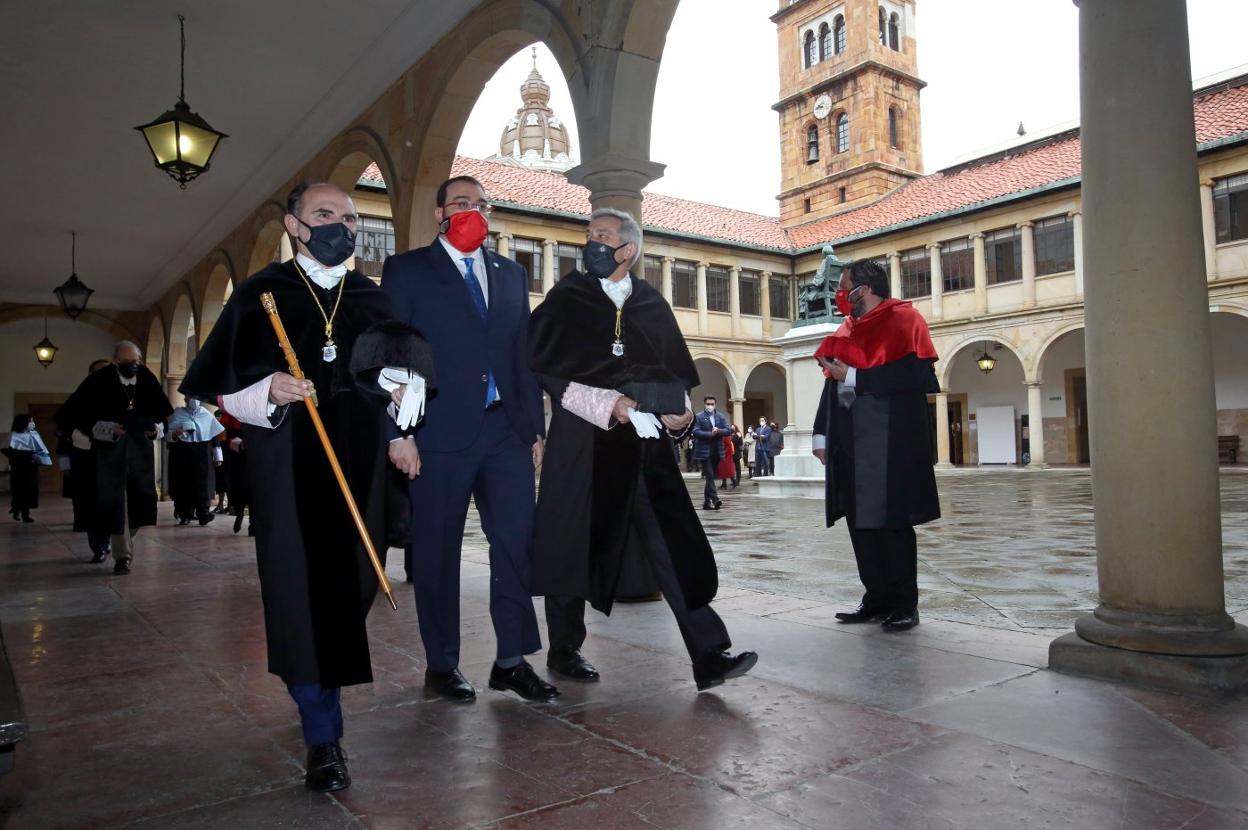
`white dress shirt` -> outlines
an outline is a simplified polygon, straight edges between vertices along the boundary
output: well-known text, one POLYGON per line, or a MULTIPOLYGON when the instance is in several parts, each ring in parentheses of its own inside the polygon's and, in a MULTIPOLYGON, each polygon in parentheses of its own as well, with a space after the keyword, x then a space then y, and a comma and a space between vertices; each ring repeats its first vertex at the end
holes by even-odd
POLYGON ((451 258, 460 274, 461 278, 466 277, 466 265, 464 261, 467 258, 473 260, 473 271, 481 288, 487 307, 489 306, 490 296, 486 263, 481 246, 469 254, 465 254, 454 247, 443 235, 439 235, 438 239, 451 258))

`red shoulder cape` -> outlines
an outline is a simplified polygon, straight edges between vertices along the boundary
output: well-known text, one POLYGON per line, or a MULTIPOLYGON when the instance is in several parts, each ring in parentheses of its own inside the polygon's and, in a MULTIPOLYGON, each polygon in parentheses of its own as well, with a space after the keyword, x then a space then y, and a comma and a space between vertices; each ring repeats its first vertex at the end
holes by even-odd
POLYGON ((835 333, 825 338, 815 353, 815 358, 838 359, 854 368, 871 368, 893 362, 913 352, 919 359, 938 359, 926 322, 909 302, 888 298, 862 318, 847 318, 835 333))

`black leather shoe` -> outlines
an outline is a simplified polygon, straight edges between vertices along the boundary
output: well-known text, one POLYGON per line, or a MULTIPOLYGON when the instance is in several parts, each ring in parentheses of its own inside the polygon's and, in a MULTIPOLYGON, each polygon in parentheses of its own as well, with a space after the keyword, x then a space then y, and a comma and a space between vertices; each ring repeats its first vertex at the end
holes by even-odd
POLYGON ((305 781, 306 788, 316 792, 333 792, 348 788, 351 783, 346 764, 347 758, 337 741, 330 743, 320 744, 309 748, 305 781))
POLYGON ((497 690, 512 690, 525 699, 535 701, 548 701, 560 696, 558 689, 542 680, 527 662, 523 661, 518 665, 509 669, 501 668, 496 664, 492 667, 489 682, 489 688, 497 690))
POLYGON ((109 546, 102 546, 98 547, 92 547, 93 556, 90 562, 96 564, 103 562, 111 554, 111 550, 109 546))
POLYGON ((457 669, 446 672, 441 672, 426 670, 425 677, 425 688, 432 691, 441 696, 455 701, 466 702, 475 700, 476 693, 474 688, 457 669))
POLYGON ((757 663, 758 655, 751 651, 744 651, 735 656, 726 651, 706 654, 694 662, 694 678, 699 692, 722 684, 727 679, 744 675, 757 663))
POLYGON ((722 506, 722 501, 716 499, 713 505, 713 510, 720 510, 722 506))
POLYGON ((843 624, 855 624, 879 621, 887 617, 889 612, 882 610, 876 610, 860 605, 859 608, 852 612, 837 612, 835 615, 837 622, 843 624))
POLYGON ((199 517, 198 520, 200 526, 204 526, 211 522, 215 520, 216 515, 212 513, 207 513, 204 515, 199 517))
POLYGON ((126 575, 131 572, 130 559, 118 559, 115 563, 113 571, 114 575, 126 575))
POLYGON ((704 501, 703 510, 713 510, 712 505, 710 501, 704 501))
POLYGON ((882 629, 887 632, 898 632, 908 630, 913 628, 919 624, 919 617, 917 609, 904 612, 894 612, 887 615, 882 624, 882 629))
POLYGON ((191 519, 187 518, 181 518, 177 521, 179 526, 184 526, 190 524, 191 519))
POLYGON ((233 525, 233 531, 235 534, 239 533, 243 522, 244 516, 240 512, 235 518, 233 525))
POLYGON ((561 648, 552 650, 548 653, 547 662, 548 669, 559 676, 578 682, 595 682, 600 679, 600 675, 593 665, 589 663, 576 648, 561 648))

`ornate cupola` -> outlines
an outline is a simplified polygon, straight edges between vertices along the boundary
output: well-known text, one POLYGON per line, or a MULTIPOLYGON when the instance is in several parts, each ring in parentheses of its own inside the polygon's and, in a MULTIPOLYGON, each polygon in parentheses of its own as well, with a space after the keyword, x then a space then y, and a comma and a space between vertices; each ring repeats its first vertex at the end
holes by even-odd
POLYGON ((520 88, 522 105, 504 129, 500 141, 499 153, 494 159, 508 159, 530 168, 563 172, 574 166, 567 128, 550 107, 550 87, 538 71, 536 65, 536 47, 533 47, 533 69, 520 88))

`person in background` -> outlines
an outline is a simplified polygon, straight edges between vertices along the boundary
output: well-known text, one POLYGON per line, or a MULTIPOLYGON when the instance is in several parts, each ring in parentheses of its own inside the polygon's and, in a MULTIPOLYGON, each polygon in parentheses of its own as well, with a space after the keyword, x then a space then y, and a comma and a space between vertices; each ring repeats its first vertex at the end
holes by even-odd
POLYGON ((767 439, 768 450, 767 459, 767 476, 775 476, 775 457, 783 451, 784 447, 784 440, 782 428, 778 426, 776 422, 769 423, 769 431, 767 439))
POLYGON ((733 469, 734 475, 732 481, 732 487, 735 488, 739 487, 742 459, 744 451, 744 438, 738 425, 734 424, 732 428, 733 456, 733 469))
POLYGON ((9 459, 11 488, 11 506, 10 513, 17 522, 32 523, 31 510, 38 508, 38 467, 52 464, 50 453, 36 429, 34 419, 28 414, 19 414, 13 419, 8 445, 2 452, 9 459))
MULTIPOLYGON (((247 469, 247 457, 242 436, 243 424, 226 410, 220 403, 224 396, 218 396, 218 418, 225 430, 222 436, 227 460, 226 465, 229 508, 234 518, 233 533, 240 532, 247 509, 251 500, 247 469)), ((254 529, 249 520, 248 527, 248 536, 255 536, 254 529)))
POLYGON ((730 432, 728 422, 725 416, 717 410, 715 396, 707 395, 704 399, 704 408, 695 415, 692 434, 694 441, 694 459, 701 463, 704 482, 703 510, 719 510, 722 504, 716 492, 715 483, 719 462, 723 454, 723 439, 730 432))
POLYGON ((214 416, 194 397, 188 397, 184 406, 176 408, 168 419, 166 433, 168 450, 170 487, 174 500, 174 509, 180 525, 188 524, 196 517, 202 527, 216 518, 210 510, 212 496, 215 489, 215 467, 219 462, 220 449, 215 439, 225 431, 214 416))
POLYGON ((748 426, 743 439, 742 457, 742 461, 750 478, 753 478, 753 470, 751 466, 751 461, 752 449, 755 443, 754 432, 753 426, 748 426))
MULTIPOLYGON (((76 391, 57 412, 54 417, 58 432, 69 445, 69 471, 66 477, 66 495, 73 500, 73 532, 87 534, 89 548, 93 553, 92 563, 104 562, 111 553, 110 533, 95 520, 97 497, 96 467, 90 437, 74 427, 72 415, 80 400, 76 391)), ((88 376, 113 365, 111 359, 97 359, 89 365, 88 376)))
POLYGON ((754 428, 755 451, 755 463, 753 477, 761 477, 769 475, 769 438, 771 430, 765 417, 760 415, 758 425, 754 428))
POLYGON ((720 481, 719 490, 727 490, 728 484, 735 478, 735 446, 733 433, 729 432, 722 437, 721 459, 718 463, 716 473, 720 481))

